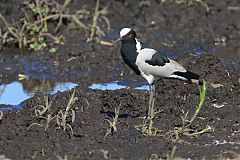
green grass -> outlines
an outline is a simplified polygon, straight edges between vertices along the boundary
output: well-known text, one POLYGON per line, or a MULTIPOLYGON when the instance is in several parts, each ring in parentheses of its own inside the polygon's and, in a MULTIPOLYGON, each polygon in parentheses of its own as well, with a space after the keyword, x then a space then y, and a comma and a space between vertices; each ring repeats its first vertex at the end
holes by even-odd
POLYGON ((182 118, 182 127, 178 128, 175 128, 175 130, 178 138, 181 134, 185 135, 190 136, 196 136, 210 131, 214 131, 214 128, 208 125, 203 129, 197 130, 191 129, 191 127, 190 127, 195 119, 196 119, 204 103, 206 96, 207 86, 207 82, 203 80, 203 85, 201 86, 199 86, 199 92, 200 94, 199 99, 200 99, 198 104, 192 117, 190 119, 189 116, 189 110, 182 118))

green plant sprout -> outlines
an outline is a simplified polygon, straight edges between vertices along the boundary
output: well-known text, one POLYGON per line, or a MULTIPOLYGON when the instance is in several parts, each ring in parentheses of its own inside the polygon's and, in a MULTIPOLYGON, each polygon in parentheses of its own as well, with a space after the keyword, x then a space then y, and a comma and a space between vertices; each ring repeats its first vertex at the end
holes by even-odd
POLYGON ((79 99, 76 97, 75 96, 75 91, 74 89, 73 93, 72 93, 68 103, 65 110, 61 110, 59 111, 57 116, 56 118, 58 126, 58 128, 56 129, 62 128, 64 132, 69 128, 71 132, 71 135, 73 135, 73 130, 71 126, 67 121, 68 116, 69 117, 71 118, 71 122, 74 123, 75 119, 75 116, 76 114, 74 109, 72 109, 73 104, 79 99))
MULTIPOLYGON (((214 131, 214 128, 208 125, 203 129, 199 130, 198 131, 190 128, 190 126, 197 117, 204 103, 206 95, 207 86, 207 82, 203 80, 203 85, 201 86, 199 86, 200 98, 198 105, 196 108, 194 115, 190 118, 190 121, 188 118, 189 110, 182 118, 182 125, 183 126, 174 128, 174 129, 175 130, 167 132, 170 134, 172 133, 177 140, 179 139, 181 134, 189 136, 196 136, 210 131, 214 131)), ((151 118, 150 120, 146 119, 144 120, 142 125, 136 125, 135 128, 143 133, 143 135, 150 136, 165 136, 161 133, 162 131, 154 127, 153 126, 153 120, 156 114, 162 111, 155 112, 157 111, 153 111, 149 113, 151 118)), ((171 135, 170 138, 171 140, 171 135)))
MULTIPOLYGON (((175 128, 176 132, 174 133, 179 134, 181 134, 189 136, 194 136, 208 132, 212 130, 214 130, 214 128, 208 125, 203 129, 199 131, 198 131, 191 129, 190 130, 190 126, 196 118, 200 111, 202 107, 205 100, 207 87, 207 82, 203 80, 203 85, 199 87, 200 97, 200 99, 197 107, 196 108, 194 115, 192 116, 190 120, 188 120, 188 118, 189 110, 182 118, 182 127, 178 128, 175 128), (193 133, 190 133, 191 132, 193 133)), ((177 136, 178 138, 178 135, 177 136)))
POLYGON ((57 48, 53 47, 54 48, 50 48, 49 51, 52 55, 53 54, 57 52, 57 48))
POLYGON ((108 128, 106 133, 104 137, 104 141, 108 135, 113 133, 117 131, 117 127, 116 126, 118 122, 119 113, 120 111, 120 107, 116 108, 115 109, 115 113, 114 111, 115 114, 113 118, 112 117, 112 121, 111 121, 107 119, 104 119, 109 122, 109 128, 108 128))
POLYGON ((44 98, 45 106, 41 105, 39 105, 39 106, 35 108, 35 113, 36 117, 43 116, 48 112, 46 111, 49 111, 55 98, 56 98, 56 95, 54 96, 50 102, 49 101, 49 97, 45 94, 44 93, 44 98))
POLYGON ((47 47, 47 45, 44 39, 44 37, 38 37, 36 41, 34 41, 31 45, 30 43, 30 48, 34 50, 35 51, 41 50, 47 47))
POLYGON ((52 114, 47 114, 47 113, 50 109, 54 100, 56 97, 56 95, 54 96, 50 102, 49 101, 49 97, 46 95, 44 95, 44 99, 45 105, 46 106, 40 105, 35 108, 35 114, 37 118, 37 119, 41 120, 45 120, 46 121, 45 125, 43 124, 36 123, 32 123, 27 129, 28 131, 32 126, 36 125, 40 126, 44 128, 44 131, 46 131, 49 127, 50 124, 55 117, 56 119, 56 116, 52 116, 52 114))
MULTIPOLYGON (((56 130, 57 129, 63 129, 64 132, 68 130, 69 129, 71 133, 72 137, 73 135, 73 130, 68 120, 71 119, 71 123, 73 123, 75 122, 76 114, 75 110, 73 108, 74 103, 78 100, 78 97, 75 96, 76 91, 74 89, 73 92, 71 95, 67 105, 65 109, 63 109, 59 110, 54 116, 53 111, 51 114, 50 112, 50 108, 52 108, 52 105, 53 101, 57 95, 55 95, 50 102, 48 96, 44 96, 45 106, 44 105, 40 105, 35 108, 35 114, 38 120, 43 120, 47 122, 45 123, 33 123, 26 129, 28 130, 33 126, 35 125, 43 127, 45 132, 49 127, 51 122, 55 122, 57 126, 56 130), (53 119, 56 119, 56 121, 53 121, 53 119)), ((82 98, 86 101, 87 108, 89 107, 89 103, 86 98, 82 98)), ((83 111, 83 107, 82 106, 81 111, 83 111)), ((83 104, 85 103, 81 102, 82 105, 85 105, 83 104)))
POLYGON ((118 117, 119 119, 120 107, 117 108, 115 108, 114 117, 112 119, 112 121, 111 121, 107 119, 104 120, 108 121, 109 125, 109 128, 108 128, 106 133, 104 137, 104 141, 106 138, 109 134, 114 134, 112 133, 117 132, 117 125, 118 123, 122 123, 126 124, 126 123, 119 121, 118 117))
POLYGON ((198 106, 197 105, 196 110, 193 116, 189 122, 188 126, 189 125, 193 124, 192 123, 196 118, 199 112, 202 107, 203 104, 205 100, 207 87, 207 82, 203 80, 203 85, 199 88, 200 94, 200 100, 198 106))

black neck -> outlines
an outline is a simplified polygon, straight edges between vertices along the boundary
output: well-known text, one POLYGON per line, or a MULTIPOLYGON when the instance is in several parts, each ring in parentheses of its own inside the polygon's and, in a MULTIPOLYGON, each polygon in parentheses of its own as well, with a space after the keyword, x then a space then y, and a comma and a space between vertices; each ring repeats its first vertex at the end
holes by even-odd
POLYGON ((140 72, 138 68, 135 63, 136 61, 137 56, 138 54, 136 46, 136 41, 131 39, 132 40, 128 40, 122 41, 121 50, 121 54, 123 59, 128 66, 132 69, 133 69, 136 74, 140 75, 140 72))

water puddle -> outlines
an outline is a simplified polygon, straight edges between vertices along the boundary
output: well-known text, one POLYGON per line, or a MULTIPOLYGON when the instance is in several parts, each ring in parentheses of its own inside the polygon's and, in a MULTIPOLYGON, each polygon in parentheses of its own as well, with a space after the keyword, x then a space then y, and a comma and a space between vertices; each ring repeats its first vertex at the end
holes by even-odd
POLYGON ((149 87, 146 82, 138 82, 125 80, 123 81, 116 81, 108 83, 94 83, 89 86, 90 89, 95 89, 104 90, 102 91, 107 90, 113 90, 126 89, 130 89, 145 90, 149 90, 149 87))
MULTIPOLYGON (((36 85, 36 80, 34 84, 33 81, 28 81, 27 83, 16 81, 9 84, 6 84, 0 85, 0 104, 11 105, 13 105, 9 110, 17 108, 19 108, 19 104, 23 101, 32 97, 33 97, 34 93, 40 91, 44 93, 53 94, 59 91, 63 92, 64 91, 69 90, 77 86, 77 84, 75 83, 66 82, 56 83, 48 81, 44 80, 46 81, 39 81, 39 84, 36 85)), ((0 110, 4 110, 1 107, 0 110)), ((7 109, 5 108, 4 108, 5 111, 7 109)))

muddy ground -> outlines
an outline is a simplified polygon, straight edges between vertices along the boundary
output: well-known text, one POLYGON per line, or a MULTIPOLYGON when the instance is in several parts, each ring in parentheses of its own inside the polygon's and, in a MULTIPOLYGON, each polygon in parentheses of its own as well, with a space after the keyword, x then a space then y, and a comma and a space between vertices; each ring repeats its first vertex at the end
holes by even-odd
MULTIPOLYGON (((92 90, 87 87, 93 83, 102 83, 120 80, 130 80, 138 82, 144 81, 141 77, 137 77, 122 61, 119 51, 119 45, 105 46, 95 43, 87 43, 82 30, 71 30, 63 26, 59 31, 67 40, 64 46, 58 46, 57 54, 50 54, 45 51, 32 52, 22 51, 11 46, 1 46, 0 60, 0 81, 2 85, 16 80, 19 73, 31 76, 38 79, 43 77, 48 80, 54 85, 54 81, 65 81, 78 82, 79 86, 75 88, 77 100, 73 106, 76 115, 73 124, 69 118, 67 122, 72 126, 73 136, 70 130, 59 129, 55 117, 45 130, 46 120, 42 118, 36 118, 35 109, 39 109, 39 105, 45 105, 44 97, 41 92, 35 94, 33 98, 24 101, 21 105, 23 109, 12 111, 4 111, 2 120, 0 120, 0 160, 2 155, 11 159, 71 159, 166 159, 168 155, 176 145, 176 157, 196 159, 238 159, 240 152, 240 84, 239 65, 240 51, 239 47, 240 35, 240 24, 239 1, 217 0, 205 1, 210 9, 208 13, 204 7, 197 3, 189 6, 185 3, 179 4, 171 2, 150 1, 149 5, 141 7, 138 1, 115 0, 117 1, 101 1, 101 6, 108 6, 108 16, 112 29, 103 40, 110 41, 117 38, 119 30, 123 27, 130 26, 140 33, 139 37, 142 41, 150 43, 157 49, 166 53, 169 57, 174 58, 178 57, 177 61, 187 68, 201 75, 209 84, 207 91, 206 100, 197 118, 190 127, 195 130, 201 130, 208 125, 212 128, 209 132, 195 136, 180 135, 179 139, 173 134, 174 128, 182 126, 182 117, 189 110, 189 116, 193 114, 199 100, 199 93, 198 86, 178 80, 163 79, 157 82, 156 110, 160 112, 155 115, 154 125, 160 132, 154 136, 145 136, 135 127, 143 123, 142 117, 146 114, 149 95, 147 91, 125 89, 110 91, 92 90), (116 125, 117 131, 106 136, 110 125, 106 119, 111 120, 116 107, 120 107, 119 123, 116 125), (45 127, 31 124, 35 123, 41 124, 45 127), (72 61, 67 61, 73 57, 72 61)), ((44 116, 55 116, 60 109, 65 109, 73 90, 53 95, 49 98, 52 102, 52 106, 44 116)), ((18 20, 21 16, 21 1, 10 0, 0 2, 0 10, 9 19, 18 20)), ((95 1, 71 1, 70 8, 74 11, 84 4, 90 9, 94 8, 95 1)), ((27 81, 23 83, 26 89, 31 90, 32 86, 27 81)), ((39 85, 37 79, 35 85, 39 85)))

